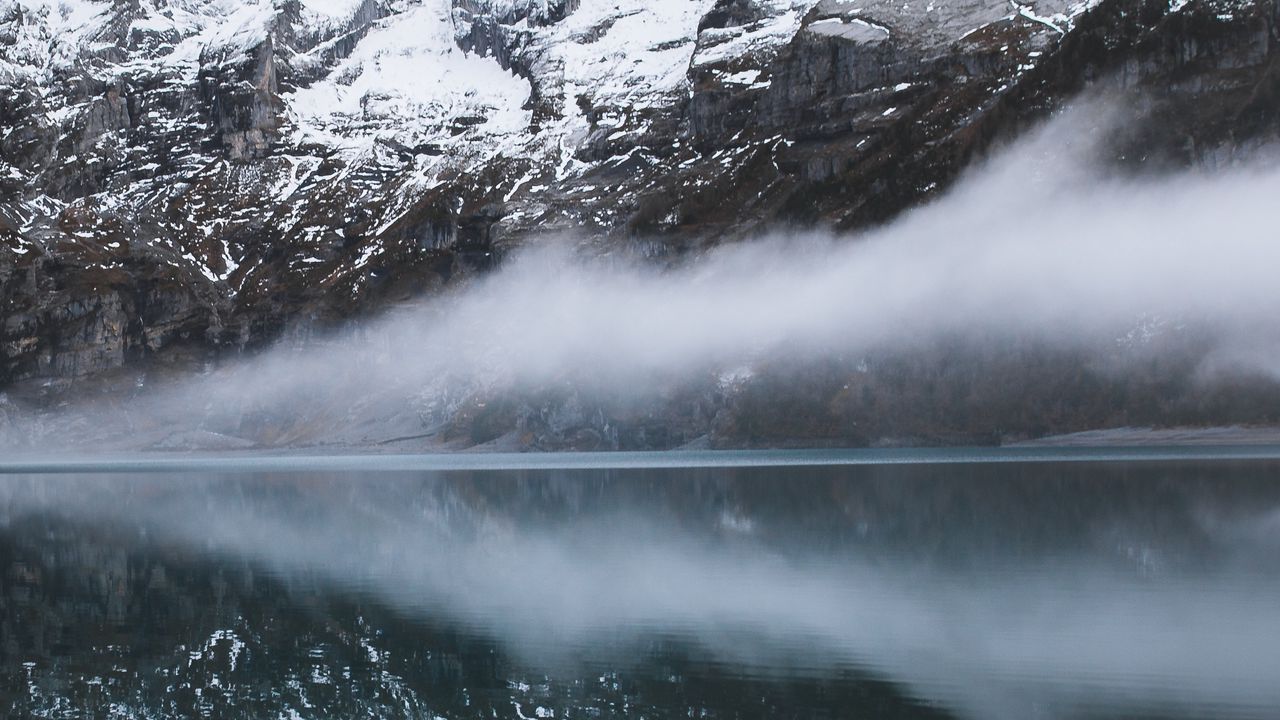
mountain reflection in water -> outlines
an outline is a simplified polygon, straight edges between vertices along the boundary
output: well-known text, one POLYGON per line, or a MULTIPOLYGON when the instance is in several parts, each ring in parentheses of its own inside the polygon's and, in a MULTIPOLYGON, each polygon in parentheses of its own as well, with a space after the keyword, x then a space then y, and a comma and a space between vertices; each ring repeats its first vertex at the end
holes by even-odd
POLYGON ((1184 460, 1175 462, 1049 463, 468 471, 0 475, 0 712, 13 717, 771 717, 992 718, 1165 717, 1276 718, 1280 709, 1280 461, 1184 460))

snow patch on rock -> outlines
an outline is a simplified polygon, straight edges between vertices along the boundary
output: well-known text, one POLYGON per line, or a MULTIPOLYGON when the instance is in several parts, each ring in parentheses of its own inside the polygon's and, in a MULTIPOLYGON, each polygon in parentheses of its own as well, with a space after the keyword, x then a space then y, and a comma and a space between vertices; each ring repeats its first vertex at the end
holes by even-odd
POLYGON ((447 0, 430 0, 378 23, 328 76, 317 83, 284 96, 300 142, 318 142, 335 146, 367 148, 378 135, 392 135, 412 141, 445 140, 465 132, 467 137, 520 134, 528 128, 531 115, 525 107, 531 90, 527 82, 501 67, 495 60, 464 53, 453 43, 454 30, 447 0))

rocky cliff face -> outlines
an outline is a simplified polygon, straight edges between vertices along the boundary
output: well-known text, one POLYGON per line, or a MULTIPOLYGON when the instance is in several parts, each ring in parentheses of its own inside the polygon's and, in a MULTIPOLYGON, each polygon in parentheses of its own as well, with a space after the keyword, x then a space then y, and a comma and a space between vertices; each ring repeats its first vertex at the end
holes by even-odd
POLYGON ((943 3, 824 0, 287 0, 247 3, 224 0, 3 0, 0 17, 0 386, 38 387, 166 360, 202 360, 295 333, 305 334, 455 282, 546 233, 571 232, 587 251, 672 258, 784 224, 852 229, 877 223, 940 192, 970 160, 1096 81, 1133 94, 1138 117, 1116 141, 1115 157, 1131 162, 1221 165, 1276 134, 1276 5, 1262 0, 967 0, 943 3))

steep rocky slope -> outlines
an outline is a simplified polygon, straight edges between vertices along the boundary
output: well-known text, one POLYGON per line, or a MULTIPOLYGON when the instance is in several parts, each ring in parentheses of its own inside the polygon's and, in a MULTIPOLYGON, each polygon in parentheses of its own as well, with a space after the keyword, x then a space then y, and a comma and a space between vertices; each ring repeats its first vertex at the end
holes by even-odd
POLYGON ((589 251, 670 259, 779 226, 812 225, 851 229, 878 223, 942 191, 971 160, 1095 81, 1134 97, 1135 118, 1115 140, 1114 157, 1134 163, 1217 166, 1247 154, 1276 133, 1276 6, 1261 0, 1079 0, 915 2, 820 0, 303 0, 243 3, 226 0, 5 0, 0 6, 0 384, 24 391, 160 361, 200 362, 280 338, 302 337, 483 271, 509 251, 547 234, 570 233, 589 251))

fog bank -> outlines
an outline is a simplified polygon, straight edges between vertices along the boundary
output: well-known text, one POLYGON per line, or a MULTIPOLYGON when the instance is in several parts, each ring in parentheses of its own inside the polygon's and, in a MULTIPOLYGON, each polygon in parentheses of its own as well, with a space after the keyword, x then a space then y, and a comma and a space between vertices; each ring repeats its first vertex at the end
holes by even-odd
POLYGON ((1086 106, 1063 114, 972 171, 947 195, 881 228, 850 237, 804 232, 723 247, 669 269, 614 256, 584 256, 571 238, 533 240, 497 271, 452 292, 391 313, 346 336, 271 351, 251 360, 235 362, 174 388, 139 393, 126 407, 142 423, 225 429, 246 413, 344 416, 349 424, 392 412, 370 404, 401 403, 424 417, 446 415, 469 394, 568 385, 587 391, 640 396, 707 373, 728 382, 750 377, 756 368, 837 359, 852 363, 871 353, 906 353, 952 338, 977 346, 1011 340, 1085 353, 1106 362, 1174 337, 1195 336, 1201 355, 1193 359, 1201 374, 1242 373, 1280 379, 1280 284, 1274 280, 1280 257, 1272 206, 1280 191, 1280 170, 1273 164, 1152 177, 1122 177, 1097 171, 1094 161, 1114 115, 1086 106))

